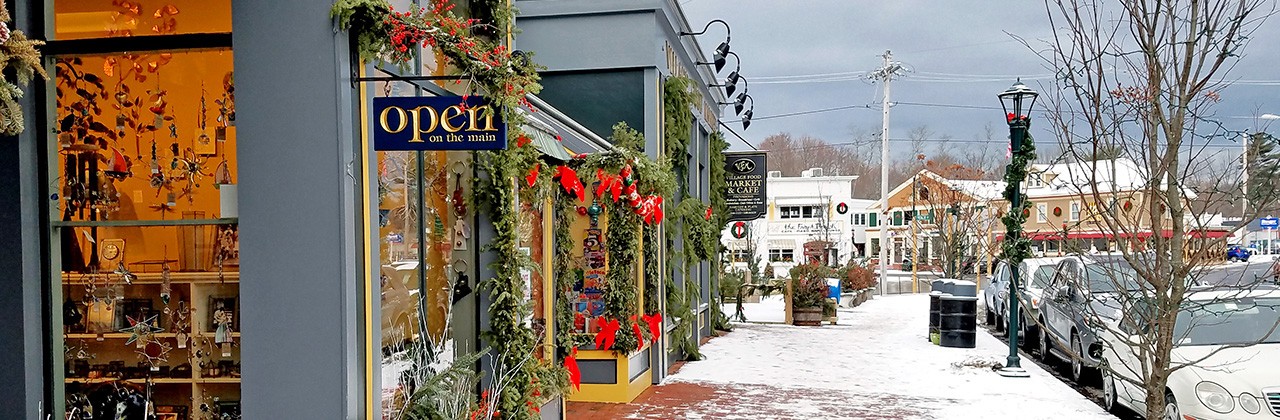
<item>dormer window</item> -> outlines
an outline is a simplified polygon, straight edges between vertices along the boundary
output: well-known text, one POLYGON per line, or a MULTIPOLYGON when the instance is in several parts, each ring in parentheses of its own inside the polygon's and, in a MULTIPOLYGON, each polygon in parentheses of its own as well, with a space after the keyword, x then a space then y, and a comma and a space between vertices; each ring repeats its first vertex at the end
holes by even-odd
POLYGON ((1029 188, 1038 188, 1044 186, 1043 179, 1043 173, 1039 172, 1032 172, 1027 175, 1027 183, 1029 188))

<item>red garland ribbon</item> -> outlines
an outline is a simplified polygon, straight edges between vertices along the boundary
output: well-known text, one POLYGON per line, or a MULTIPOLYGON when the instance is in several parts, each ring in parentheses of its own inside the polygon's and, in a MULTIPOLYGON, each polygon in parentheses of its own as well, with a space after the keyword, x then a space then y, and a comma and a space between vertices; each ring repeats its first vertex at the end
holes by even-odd
POLYGON ((576 358, 577 349, 576 348, 572 350, 571 354, 565 357, 564 365, 569 375, 569 380, 576 390, 580 390, 581 378, 581 373, 576 358))
POLYGON ((566 166, 562 165, 557 168, 557 172, 552 179, 558 179, 563 189, 568 193, 575 194, 580 202, 585 202, 585 187, 577 175, 576 171, 566 166))
POLYGON ((637 315, 632 315, 630 319, 632 328, 632 331, 636 338, 640 346, 642 346, 645 340, 643 334, 643 332, 640 326, 637 322, 637 315))
POLYGON ((653 313, 655 314, 641 316, 641 319, 647 323, 651 336, 651 340, 656 343, 662 332, 662 313, 653 313))
POLYGON ((529 172, 526 177, 526 181, 529 187, 533 187, 536 183, 540 168, 541 164, 537 163, 529 172))

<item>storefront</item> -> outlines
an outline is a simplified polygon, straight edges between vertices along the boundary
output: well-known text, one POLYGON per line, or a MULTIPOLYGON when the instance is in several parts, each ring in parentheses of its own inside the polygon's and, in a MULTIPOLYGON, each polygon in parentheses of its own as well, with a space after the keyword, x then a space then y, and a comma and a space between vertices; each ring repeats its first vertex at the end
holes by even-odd
MULTIPOLYGON (((662 320, 665 248, 660 235, 664 197, 675 193, 671 170, 640 153, 640 134, 620 128, 607 141, 522 89, 530 84, 460 67, 444 49, 414 49, 405 68, 362 64, 363 40, 337 29, 328 5, 296 1, 123 1, 53 0, 15 5, 13 26, 48 40, 44 61, 51 80, 32 84, 22 102, 27 128, 0 148, 0 163, 15 182, 0 188, 3 241, 21 252, 0 256, 0 311, 20 327, 0 332, 0 398, 17 403, 0 407, 0 417, 107 418, 119 409, 128 417, 152 412, 165 419, 262 418, 400 418, 420 410, 506 411, 505 416, 559 418, 570 382, 577 399, 627 401, 653 382, 651 349, 671 327, 662 320), (496 124, 508 124, 503 147, 487 152, 478 147, 383 148, 376 145, 379 124, 402 128, 419 113, 381 114, 378 98, 432 98, 471 104, 453 111, 438 109, 432 121, 485 120, 475 109, 489 103, 505 104, 496 124), (511 82, 498 99, 473 97, 478 91, 497 92, 494 82, 511 82), (459 374, 447 390, 434 389, 442 373, 459 374)), ((503 9, 453 12, 501 22, 503 9)), ((703 206, 678 213, 686 225, 702 218, 703 206)), ((517 63, 520 55, 494 55, 517 63)))

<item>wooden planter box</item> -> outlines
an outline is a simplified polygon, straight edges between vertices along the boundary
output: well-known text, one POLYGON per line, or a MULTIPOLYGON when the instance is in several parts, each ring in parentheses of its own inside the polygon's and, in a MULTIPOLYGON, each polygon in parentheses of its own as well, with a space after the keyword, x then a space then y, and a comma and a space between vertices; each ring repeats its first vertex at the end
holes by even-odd
POLYGON ((611 350, 579 350, 577 360, 582 376, 582 382, 579 390, 570 390, 567 401, 585 402, 629 403, 652 384, 652 375, 649 356, 653 347, 647 345, 629 354, 618 354, 611 350))
POLYGON ((798 307, 793 309, 793 325, 800 326, 821 326, 824 316, 822 307, 798 307))

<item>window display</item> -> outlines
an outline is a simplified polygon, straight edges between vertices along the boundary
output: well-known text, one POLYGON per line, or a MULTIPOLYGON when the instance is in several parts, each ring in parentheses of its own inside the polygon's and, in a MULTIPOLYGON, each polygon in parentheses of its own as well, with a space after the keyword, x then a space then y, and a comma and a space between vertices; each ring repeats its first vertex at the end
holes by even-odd
MULTIPOLYGON (((55 402, 69 419, 131 418, 192 419, 239 419, 240 383, 238 233, 235 205, 236 150, 233 55, 230 49, 204 49, 54 56, 55 95, 49 196, 57 246, 52 253, 61 281, 49 294, 63 306, 55 315, 55 366, 65 366, 54 388, 55 402)), ((56 1, 55 33, 58 40, 230 31, 230 2, 56 1)))

